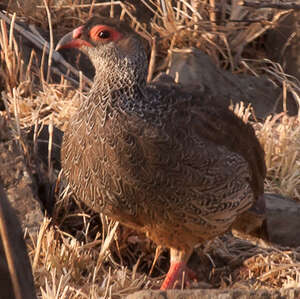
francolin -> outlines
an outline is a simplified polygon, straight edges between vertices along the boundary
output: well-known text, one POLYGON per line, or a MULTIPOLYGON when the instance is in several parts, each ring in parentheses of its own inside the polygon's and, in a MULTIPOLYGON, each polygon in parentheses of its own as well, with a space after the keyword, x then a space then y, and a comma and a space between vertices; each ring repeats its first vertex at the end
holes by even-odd
POLYGON ((170 269, 160 289, 173 288, 176 281, 180 280, 194 246, 224 233, 248 210, 260 199, 263 193, 265 172, 264 153, 251 125, 245 123, 227 108, 218 106, 206 92, 196 92, 173 84, 156 82, 148 84, 146 81, 148 64, 142 39, 124 23, 109 18, 94 17, 84 24, 62 38, 59 42, 57 48, 80 48, 91 60, 95 68, 94 81, 87 98, 83 100, 77 112, 71 119, 64 135, 61 157, 64 174, 75 195, 96 211, 101 212, 127 226, 146 233, 156 244, 170 249, 170 269))

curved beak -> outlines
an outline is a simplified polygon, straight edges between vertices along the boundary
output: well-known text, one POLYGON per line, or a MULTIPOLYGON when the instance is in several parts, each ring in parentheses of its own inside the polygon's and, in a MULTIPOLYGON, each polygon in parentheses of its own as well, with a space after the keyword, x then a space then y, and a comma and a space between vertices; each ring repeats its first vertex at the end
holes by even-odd
POLYGON ((84 45, 91 47, 93 46, 90 43, 83 39, 81 39, 83 30, 83 26, 81 26, 68 33, 60 39, 55 49, 57 51, 61 49, 72 48, 79 48, 84 45))

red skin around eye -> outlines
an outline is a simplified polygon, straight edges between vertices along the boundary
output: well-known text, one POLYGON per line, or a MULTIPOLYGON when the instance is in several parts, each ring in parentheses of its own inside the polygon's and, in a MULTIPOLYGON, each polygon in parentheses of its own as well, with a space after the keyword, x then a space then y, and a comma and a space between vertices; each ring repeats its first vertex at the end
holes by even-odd
MULTIPOLYGON (((65 48, 79 48, 83 46, 94 47, 94 45, 90 42, 88 40, 82 39, 82 36, 84 28, 83 26, 80 26, 64 36, 58 43, 56 49, 57 50, 59 50, 65 48)), ((116 30, 111 27, 104 25, 96 25, 90 30, 89 35, 89 39, 92 41, 96 42, 101 41, 104 43, 111 41, 116 41, 122 38, 122 34, 116 30), (111 35, 107 38, 100 38, 98 34, 102 31, 108 31, 111 35)))
POLYGON ((96 25, 98 26, 94 26, 90 31, 90 38, 94 41, 101 41, 99 40, 106 41, 115 41, 119 40, 122 36, 119 32, 108 26, 104 25, 96 25), (99 33, 102 31, 106 31, 110 32, 110 37, 103 39, 102 40, 99 36, 99 33))

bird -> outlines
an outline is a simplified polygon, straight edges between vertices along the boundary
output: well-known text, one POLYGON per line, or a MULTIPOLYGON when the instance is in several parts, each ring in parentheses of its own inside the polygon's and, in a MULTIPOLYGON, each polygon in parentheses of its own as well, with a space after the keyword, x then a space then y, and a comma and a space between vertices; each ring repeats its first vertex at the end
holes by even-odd
POLYGON ((188 273, 187 262, 195 246, 225 233, 239 219, 261 200, 264 189, 264 179, 266 175, 266 168, 264 160, 264 151, 251 124, 244 122, 227 107, 219 106, 209 94, 209 90, 196 91, 186 86, 159 81, 147 83, 148 62, 143 39, 125 23, 117 19, 94 16, 84 24, 63 36, 58 43, 56 49, 78 48, 89 57, 95 68, 95 74, 92 87, 70 120, 64 134, 61 152, 63 173, 76 196, 94 210, 100 212, 132 229, 143 232, 159 246, 170 249, 170 268, 161 286, 161 290, 172 289, 182 278, 184 272, 188 273))

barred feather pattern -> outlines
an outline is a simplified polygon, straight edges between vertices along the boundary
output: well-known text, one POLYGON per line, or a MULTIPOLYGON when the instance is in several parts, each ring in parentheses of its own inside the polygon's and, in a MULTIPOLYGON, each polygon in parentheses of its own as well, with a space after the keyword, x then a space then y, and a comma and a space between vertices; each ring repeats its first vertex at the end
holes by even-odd
POLYGON ((94 209, 130 227, 143 231, 153 240, 160 245, 181 250, 188 250, 196 244, 212 238, 225 232, 239 215, 250 208, 263 191, 263 182, 265 175, 264 153, 250 124, 246 124, 229 110, 218 106, 206 92, 192 91, 186 88, 166 83, 158 83, 146 84, 147 62, 141 41, 135 34, 127 31, 128 38, 115 44, 97 45, 93 48, 84 49, 95 65, 96 73, 91 91, 71 120, 65 133, 62 148, 62 160, 64 173, 76 196, 94 209))

